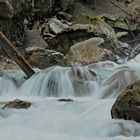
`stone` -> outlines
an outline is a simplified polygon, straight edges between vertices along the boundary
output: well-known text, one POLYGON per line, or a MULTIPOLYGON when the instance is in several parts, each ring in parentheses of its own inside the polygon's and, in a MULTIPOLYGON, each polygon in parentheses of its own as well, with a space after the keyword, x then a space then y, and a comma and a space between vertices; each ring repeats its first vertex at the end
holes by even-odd
POLYGON ((113 105, 111 110, 111 114, 112 118, 129 120, 132 120, 137 122, 140 123, 140 81, 137 81, 133 83, 126 88, 118 97, 113 105))
POLYGON ((53 32, 55 34, 61 33, 63 31, 69 28, 69 26, 68 25, 63 23, 57 19, 53 18, 52 19, 51 18, 49 22, 48 25, 49 23, 49 28, 50 32, 53 32))
POLYGON ((26 60, 34 67, 37 67, 41 69, 44 69, 51 66, 58 65, 63 66, 67 66, 68 64, 67 60, 65 59, 63 54, 59 52, 57 52, 53 50, 43 49, 36 48, 32 49, 28 50, 28 51, 25 55, 26 60))
POLYGON ((25 39, 24 44, 25 48, 35 47, 36 48, 40 47, 41 48, 47 48, 48 46, 48 45, 43 38, 42 38, 38 29, 34 29, 30 30, 26 30, 25 33, 25 39))
POLYGON ((58 99, 59 102, 73 102, 73 100, 71 99, 58 99))
POLYGON ((48 47, 49 49, 54 50, 55 50, 64 54, 65 55, 71 46, 75 44, 76 43, 86 40, 95 36, 92 30, 92 27, 95 27, 91 25, 92 26, 86 25, 80 25, 76 27, 72 27, 67 30, 64 31, 58 34, 54 37, 49 38, 51 37, 45 39, 49 46, 48 47))
MULTIPOLYGON (((115 32, 113 28, 106 23, 99 17, 94 17, 86 16, 86 20, 84 24, 73 24, 67 31, 63 31, 63 32, 56 35, 55 37, 47 39, 46 40, 48 44, 50 49, 53 49, 63 53, 64 54, 66 54, 70 47, 77 43, 81 42, 94 37, 99 37, 104 39, 104 43, 102 44, 102 48, 112 51, 112 53, 119 56, 119 57, 126 58, 130 53, 132 49, 128 44, 121 42, 118 40, 115 32)), ((84 22, 84 19, 83 20, 84 22)))
POLYGON ((96 81, 96 83, 101 84, 102 80, 103 82, 102 76, 97 73, 92 69, 89 69, 82 66, 83 67, 77 66, 72 66, 70 71, 69 72, 69 77, 71 78, 72 86, 73 84, 74 94, 75 92, 74 96, 80 97, 92 95, 93 91, 96 90, 96 85, 94 85, 90 82, 96 81))
POLYGON ((18 100, 20 99, 16 99, 13 101, 8 102, 1 108, 4 109, 13 109, 11 108, 16 109, 28 109, 31 105, 31 103, 26 101, 18 100))
POLYGON ((89 39, 85 41, 78 43, 72 46, 71 47, 70 49, 65 56, 66 59, 69 59, 67 60, 73 63, 78 62, 79 62, 83 64, 89 64, 99 61, 99 60, 103 53, 104 52, 102 48, 98 47, 103 43, 104 43, 104 39, 100 38, 93 38, 89 39))
POLYGON ((128 32, 117 32, 116 35, 119 40, 121 38, 128 35, 128 32))
POLYGON ((112 97, 112 98, 117 97, 119 96, 122 91, 123 93, 123 91, 128 85, 137 80, 139 80, 139 76, 138 75, 135 71, 131 70, 128 68, 123 68, 111 76, 108 80, 107 79, 105 83, 104 81, 103 87, 105 87, 104 92, 105 93, 101 95, 101 98, 105 98, 112 97))

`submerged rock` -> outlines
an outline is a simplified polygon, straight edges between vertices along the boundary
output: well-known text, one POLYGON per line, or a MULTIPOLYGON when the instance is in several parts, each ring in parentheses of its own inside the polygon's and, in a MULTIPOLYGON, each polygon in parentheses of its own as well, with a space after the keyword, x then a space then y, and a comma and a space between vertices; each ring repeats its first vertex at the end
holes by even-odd
POLYGON ((135 71, 127 69, 123 69, 117 72, 104 82, 103 86, 105 87, 104 92, 105 93, 101 95, 101 98, 106 98, 111 97, 113 98, 119 96, 120 94, 128 85, 137 80, 139 80, 139 76, 135 71))
POLYGON ((139 123, 140 123, 140 81, 138 81, 128 86, 120 95, 117 99, 112 107, 111 112, 112 118, 115 118, 129 120, 133 120, 139 123))
POLYGON ((73 100, 71 99, 58 99, 59 102, 73 102, 73 100))
POLYGON ((8 109, 12 108, 19 109, 28 109, 31 105, 31 103, 26 101, 21 101, 23 100, 16 99, 16 100, 8 102, 1 108, 4 109, 8 109))
POLYGON ((84 67, 81 67, 73 66, 69 72, 69 76, 71 80, 72 84, 75 94, 75 96, 79 97, 92 95, 92 94, 96 89, 98 86, 98 84, 101 84, 103 80, 103 77, 95 72, 93 69, 88 69, 84 67))

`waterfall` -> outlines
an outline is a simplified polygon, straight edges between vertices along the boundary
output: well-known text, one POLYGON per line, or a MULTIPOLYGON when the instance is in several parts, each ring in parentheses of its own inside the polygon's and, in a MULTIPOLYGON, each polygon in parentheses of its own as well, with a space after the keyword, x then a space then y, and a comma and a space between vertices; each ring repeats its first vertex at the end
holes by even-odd
POLYGON ((63 67, 57 66, 48 68, 44 70, 36 70, 36 72, 30 79, 26 80, 24 78, 25 75, 19 70, 15 70, 5 71, 1 73, 0 82, 0 107, 2 108, 6 101, 11 101, 14 99, 19 99, 31 102, 31 106, 28 110, 24 109, 19 110, 15 109, 0 109, 0 140, 9 140, 9 138, 13 140, 23 140, 27 139, 34 140, 54 140, 58 139, 65 140, 78 140, 126 140, 138 140, 140 137, 140 126, 137 122, 122 120, 115 120, 111 119, 111 115, 110 110, 117 97, 124 89, 128 85, 132 82, 136 80, 140 79, 139 63, 135 61, 136 62, 130 62, 124 65, 118 65, 112 62, 101 62, 87 66, 83 67, 76 66, 70 67, 63 67), (60 101, 57 99, 62 99, 65 98, 72 99, 71 102, 66 102, 60 101))
POLYGON ((98 84, 101 83, 102 79, 103 78, 99 75, 97 75, 95 71, 81 67, 67 67, 67 68, 56 66, 57 67, 52 67, 37 73, 30 79, 28 80, 22 85, 21 90, 25 92, 21 94, 30 95, 46 96, 57 97, 61 97, 80 96, 88 96, 94 93, 98 88, 98 84))

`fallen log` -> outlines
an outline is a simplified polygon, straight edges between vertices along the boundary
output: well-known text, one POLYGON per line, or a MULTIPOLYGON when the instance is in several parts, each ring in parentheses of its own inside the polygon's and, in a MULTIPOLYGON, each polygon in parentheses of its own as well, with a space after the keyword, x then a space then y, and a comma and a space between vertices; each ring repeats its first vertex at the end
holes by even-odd
POLYGON ((35 73, 31 66, 29 64, 16 49, 12 44, 5 36, 0 30, 0 46, 9 57, 14 60, 23 71, 26 75, 27 77, 25 78, 29 78, 35 73))

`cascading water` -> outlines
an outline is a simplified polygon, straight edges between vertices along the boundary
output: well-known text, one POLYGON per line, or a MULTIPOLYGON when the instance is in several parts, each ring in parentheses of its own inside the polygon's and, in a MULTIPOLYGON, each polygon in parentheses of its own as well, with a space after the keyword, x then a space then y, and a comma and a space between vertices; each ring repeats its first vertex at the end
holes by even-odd
POLYGON ((102 79, 102 77, 98 75, 97 75, 95 71, 86 69, 87 68, 77 67, 68 68, 58 67, 53 67, 37 73, 32 77, 32 78, 28 80, 23 84, 21 88, 21 92, 23 91, 25 93, 21 93, 24 94, 30 96, 30 95, 56 97, 61 97, 80 96, 88 96, 92 94, 98 87, 98 83, 101 83, 102 79))
POLYGON ((0 106, 3 106, 4 102, 18 98, 24 100, 28 101, 32 103, 31 107, 27 110, 22 110, 10 109, 0 110, 0 140, 7 140, 11 139, 18 140, 54 140, 58 139, 65 140, 94 140, 92 139, 99 140, 140 140, 140 124, 132 121, 119 120, 115 120, 111 119, 110 111, 113 103, 114 103, 116 98, 123 89, 133 81, 140 79, 140 67, 138 61, 135 62, 130 62, 124 65, 118 65, 111 62, 98 63, 84 67, 52 67, 42 71, 39 71, 28 80, 24 81, 24 77, 23 73, 17 72, 13 74, 12 72, 6 72, 0 78, 0 106), (71 98, 74 102, 60 102, 57 100, 61 98, 71 98))

